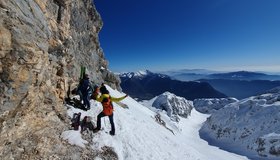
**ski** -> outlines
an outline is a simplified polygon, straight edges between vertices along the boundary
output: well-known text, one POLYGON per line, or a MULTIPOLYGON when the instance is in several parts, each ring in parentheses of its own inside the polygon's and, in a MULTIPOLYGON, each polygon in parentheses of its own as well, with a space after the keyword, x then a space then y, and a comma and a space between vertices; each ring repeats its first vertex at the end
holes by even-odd
POLYGON ((123 108, 128 109, 129 109, 128 105, 125 104, 121 102, 114 102, 123 108))
POLYGON ((83 79, 86 72, 86 68, 83 66, 81 66, 80 76, 80 80, 82 80, 83 79))

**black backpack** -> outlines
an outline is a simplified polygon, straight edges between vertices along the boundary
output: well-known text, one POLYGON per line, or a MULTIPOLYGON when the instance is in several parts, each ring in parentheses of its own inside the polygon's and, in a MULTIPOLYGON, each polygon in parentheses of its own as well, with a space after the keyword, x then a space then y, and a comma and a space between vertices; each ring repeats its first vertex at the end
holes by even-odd
POLYGON ((72 119, 71 120, 72 124, 70 125, 75 129, 73 130, 78 130, 80 125, 80 121, 81 113, 80 112, 78 113, 74 113, 72 119))
POLYGON ((92 119, 88 116, 85 116, 81 123, 81 133, 86 130, 89 129, 91 131, 93 131, 94 127, 90 119, 92 119))

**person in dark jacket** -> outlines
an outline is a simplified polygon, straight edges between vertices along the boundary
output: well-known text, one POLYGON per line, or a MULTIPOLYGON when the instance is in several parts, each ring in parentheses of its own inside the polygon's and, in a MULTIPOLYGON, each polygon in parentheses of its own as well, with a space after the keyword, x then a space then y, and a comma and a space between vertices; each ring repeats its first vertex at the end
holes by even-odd
POLYGON ((83 78, 78 88, 79 96, 80 94, 80 99, 83 100, 83 104, 85 105, 85 109, 88 110, 90 109, 90 100, 92 92, 92 89, 90 83, 88 74, 85 74, 84 79, 83 78))
POLYGON ((104 83, 102 83, 100 89, 99 89, 101 93, 102 94, 106 92, 107 90, 107 89, 104 83))

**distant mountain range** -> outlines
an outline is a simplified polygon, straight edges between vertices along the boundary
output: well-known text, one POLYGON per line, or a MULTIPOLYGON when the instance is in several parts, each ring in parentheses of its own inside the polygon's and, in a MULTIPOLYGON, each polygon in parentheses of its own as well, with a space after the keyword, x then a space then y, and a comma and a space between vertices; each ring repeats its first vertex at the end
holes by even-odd
POLYGON ((139 72, 132 72, 124 73, 120 74, 121 82, 121 86, 124 92, 128 93, 131 97, 140 99, 141 100, 147 100, 153 98, 158 95, 168 91, 177 95, 185 98, 189 100, 193 100, 197 98, 218 98, 227 97, 226 95, 216 90, 210 85, 206 82, 185 82, 177 80, 172 79, 168 76, 163 74, 155 73, 148 71, 141 71, 139 72))
POLYGON ((275 87, 280 86, 280 75, 267 74, 259 72, 239 71, 236 72, 220 73, 213 71, 206 70, 200 69, 193 70, 187 70, 169 71, 164 73, 169 74, 171 78, 183 81, 195 81, 206 82, 210 84, 214 88, 230 97, 234 97, 240 99, 246 98, 252 96, 263 93, 265 91, 275 87))
POLYGON ((212 74, 208 75, 209 79, 220 79, 237 80, 280 80, 280 75, 270 75, 262 73, 254 72, 242 71, 238 71, 238 72, 220 73, 212 74))
POLYGON ((164 72, 162 73, 166 74, 175 79, 185 81, 191 81, 201 79, 218 79, 237 80, 280 80, 280 75, 267 74, 259 72, 239 71, 235 72, 221 73, 213 71, 198 69, 196 70, 186 70, 170 71, 164 72))
POLYGON ((234 97, 238 99, 241 99, 260 94, 272 88, 280 86, 280 81, 260 80, 238 80, 220 79, 202 79, 198 81, 210 83, 209 84, 212 86, 217 90, 227 95, 227 96, 234 97))

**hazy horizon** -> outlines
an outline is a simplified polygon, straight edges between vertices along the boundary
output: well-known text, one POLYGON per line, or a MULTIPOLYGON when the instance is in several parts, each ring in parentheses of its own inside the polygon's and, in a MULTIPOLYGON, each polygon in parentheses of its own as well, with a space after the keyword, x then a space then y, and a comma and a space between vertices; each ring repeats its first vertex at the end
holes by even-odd
POLYGON ((199 73, 201 71, 203 72, 212 74, 213 73, 223 73, 238 72, 243 71, 259 73, 264 73, 270 75, 280 75, 280 71, 274 71, 276 72, 270 71, 254 70, 255 71, 249 70, 214 70, 210 69, 194 68, 181 68, 177 69, 157 70, 146 69, 132 70, 116 71, 112 71, 115 73, 120 73, 135 72, 148 71, 156 73, 172 72, 184 71, 184 70, 189 72, 190 73, 199 73))

